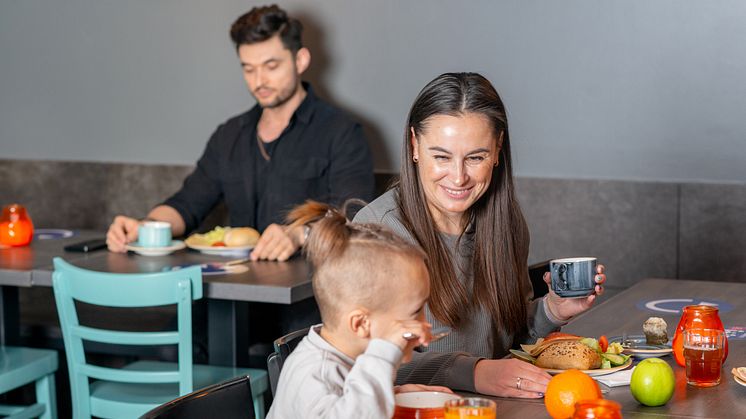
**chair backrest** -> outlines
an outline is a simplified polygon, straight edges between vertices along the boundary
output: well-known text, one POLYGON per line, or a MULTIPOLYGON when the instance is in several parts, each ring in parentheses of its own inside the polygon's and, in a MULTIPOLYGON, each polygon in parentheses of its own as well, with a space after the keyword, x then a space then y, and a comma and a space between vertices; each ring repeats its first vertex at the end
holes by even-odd
POLYGON ((223 419, 254 419, 255 417, 250 380, 249 376, 241 376, 222 383, 213 385, 186 395, 164 404, 150 411, 141 417, 141 419, 200 419, 217 417, 223 419))
POLYGON ((305 328, 290 333, 274 341, 274 348, 275 352, 271 353, 268 357, 268 373, 272 395, 274 396, 282 367, 285 361, 290 354, 300 342, 309 332, 309 328, 305 328))
POLYGON ((548 293, 548 287, 546 283, 543 278, 544 273, 549 271, 550 260, 543 261, 533 264, 528 267, 529 275, 532 285, 534 293, 534 298, 538 298, 542 297, 548 293))
POLYGON ((192 349, 191 308, 192 300, 202 298, 202 284, 201 267, 195 266, 168 272, 144 274, 123 274, 95 272, 76 267, 59 258, 54 258, 53 288, 64 341, 74 406, 82 415, 89 416, 89 378, 128 383, 178 383, 180 395, 192 392, 192 349), (96 328, 80 325, 75 308, 75 301, 102 306, 131 308, 168 305, 177 305, 177 331, 144 332, 119 331, 96 328), (83 341, 88 341, 124 345, 178 345, 178 369, 171 371, 148 372, 117 369, 93 365, 86 362, 83 341))

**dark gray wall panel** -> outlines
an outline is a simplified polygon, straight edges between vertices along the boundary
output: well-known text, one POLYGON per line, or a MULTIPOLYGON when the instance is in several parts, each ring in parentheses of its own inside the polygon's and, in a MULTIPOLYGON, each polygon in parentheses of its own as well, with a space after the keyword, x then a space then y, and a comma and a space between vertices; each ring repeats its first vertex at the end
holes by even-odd
POLYGON ((577 256, 595 256, 606 265, 610 287, 624 288, 645 277, 676 277, 677 188, 675 184, 607 181, 521 178, 517 180, 518 195, 531 232, 530 263, 547 259, 577 256))
POLYGON ((680 265, 680 277, 687 279, 746 282, 746 184, 683 184, 681 188, 680 265))
MULTIPOLYGON (((610 289, 623 289, 643 278, 651 277, 746 281, 746 184, 686 184, 527 178, 518 178, 516 182, 519 198, 531 232, 530 263, 553 258, 586 255, 597 256, 607 267, 610 289)), ((192 170, 192 166, 9 160, 0 160, 0 205, 16 202, 25 205, 37 227, 106 229, 116 213, 140 217, 179 188, 185 176, 192 170)), ((225 208, 218 207, 202 229, 225 222, 225 208)), ((378 190, 382 191, 392 176, 378 174, 378 190)))

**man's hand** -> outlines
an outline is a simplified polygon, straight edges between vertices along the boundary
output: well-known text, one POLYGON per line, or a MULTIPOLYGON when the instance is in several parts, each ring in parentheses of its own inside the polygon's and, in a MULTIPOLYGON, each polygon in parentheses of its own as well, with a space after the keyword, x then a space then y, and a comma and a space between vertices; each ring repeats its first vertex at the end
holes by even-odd
POLYGON ((113 252, 122 253, 126 252, 125 246, 129 243, 135 241, 138 237, 138 232, 139 220, 121 215, 115 217, 107 232, 106 241, 109 250, 113 252))
POLYGON ((299 249, 302 243, 302 226, 292 228, 275 224, 271 224, 265 229, 251 253, 250 257, 252 261, 263 260, 270 260, 285 261, 299 249))

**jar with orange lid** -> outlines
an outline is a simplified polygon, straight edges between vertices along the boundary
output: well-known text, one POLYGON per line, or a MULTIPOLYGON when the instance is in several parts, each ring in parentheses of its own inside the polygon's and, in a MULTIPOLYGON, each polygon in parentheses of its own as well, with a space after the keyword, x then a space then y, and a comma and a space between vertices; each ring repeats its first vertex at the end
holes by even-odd
MULTIPOLYGON (((719 310, 716 306, 702 305, 691 305, 683 308, 682 316, 678 324, 672 341, 672 345, 674 357, 678 365, 682 367, 686 365, 684 356, 683 331, 687 329, 714 329, 724 331, 724 327, 719 315, 719 310)), ((723 355, 723 363, 728 356, 728 342, 726 336, 724 344, 723 355)))
POLYGON ((593 400, 589 400, 579 401, 575 406, 575 410, 572 419, 622 419, 621 406, 619 403, 611 400, 601 399, 595 399, 593 400))
POLYGON ((12 204, 4 207, 0 216, 0 243, 9 246, 26 246, 32 241, 33 233, 33 225, 31 219, 28 215, 26 210, 22 205, 16 204, 12 204))

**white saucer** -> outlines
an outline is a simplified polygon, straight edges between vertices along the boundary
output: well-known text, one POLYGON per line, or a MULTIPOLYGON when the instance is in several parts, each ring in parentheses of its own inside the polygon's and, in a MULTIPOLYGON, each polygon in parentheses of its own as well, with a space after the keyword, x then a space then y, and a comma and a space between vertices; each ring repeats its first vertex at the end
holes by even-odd
POLYGON ((173 240, 170 246, 158 247, 143 247, 131 244, 126 245, 126 249, 128 250, 144 256, 162 256, 167 255, 175 251, 180 250, 185 248, 186 246, 184 242, 180 240, 173 240))

